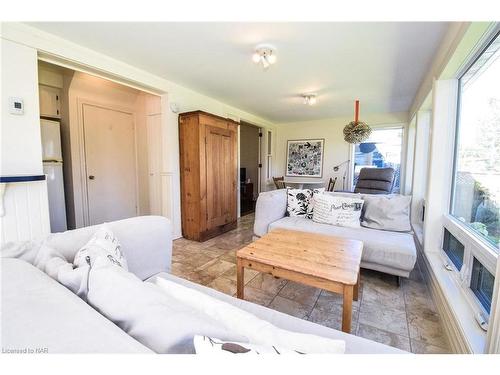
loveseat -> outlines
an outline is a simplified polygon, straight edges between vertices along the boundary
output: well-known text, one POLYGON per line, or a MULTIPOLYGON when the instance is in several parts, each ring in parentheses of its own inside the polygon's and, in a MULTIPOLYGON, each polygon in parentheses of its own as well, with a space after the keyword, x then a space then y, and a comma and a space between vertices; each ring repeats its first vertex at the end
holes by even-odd
MULTIPOLYGON (((87 242, 98 228, 94 226, 51 235, 45 239, 2 246, 1 255, 2 286, 1 295, 1 336, 3 353, 23 352, 28 353, 152 353, 151 349, 140 343, 140 338, 133 338, 90 306, 83 300, 33 265, 41 245, 44 241, 69 259, 73 259, 77 250, 87 242)), ((109 223, 109 227, 120 241, 122 251, 127 259, 129 271, 146 282, 154 277, 160 277, 200 291, 217 299, 225 301, 287 330, 308 333, 346 341, 346 353, 404 353, 397 349, 278 312, 246 301, 240 300, 211 289, 174 276, 170 274, 172 242, 172 230, 170 222, 166 218, 157 216, 144 216, 109 223)))
POLYGON ((305 217, 287 216, 287 189, 281 189, 261 193, 257 200, 255 213, 254 236, 259 237, 276 228, 295 230, 336 236, 344 238, 360 240, 364 243, 361 266, 363 268, 370 269, 390 274, 400 277, 408 277, 415 265, 417 257, 413 234, 409 232, 401 232, 372 229, 361 226, 357 228, 344 227, 319 223, 305 217))

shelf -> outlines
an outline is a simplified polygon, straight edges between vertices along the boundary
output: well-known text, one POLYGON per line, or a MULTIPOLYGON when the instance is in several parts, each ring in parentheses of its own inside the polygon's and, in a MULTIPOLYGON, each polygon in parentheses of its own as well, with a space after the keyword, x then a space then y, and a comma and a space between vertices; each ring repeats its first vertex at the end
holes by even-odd
POLYGON ((14 183, 25 182, 42 181, 46 179, 46 175, 31 175, 27 176, 0 176, 0 183, 14 183))

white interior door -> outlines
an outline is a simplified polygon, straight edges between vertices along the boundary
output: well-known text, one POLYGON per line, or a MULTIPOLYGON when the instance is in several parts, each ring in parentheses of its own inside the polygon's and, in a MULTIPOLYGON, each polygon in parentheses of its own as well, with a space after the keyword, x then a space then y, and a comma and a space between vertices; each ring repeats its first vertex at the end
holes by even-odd
POLYGON ((89 224, 91 225, 131 217, 137 215, 136 174, 136 159, 134 121, 133 114, 96 106, 84 104, 83 109, 87 187, 89 224))

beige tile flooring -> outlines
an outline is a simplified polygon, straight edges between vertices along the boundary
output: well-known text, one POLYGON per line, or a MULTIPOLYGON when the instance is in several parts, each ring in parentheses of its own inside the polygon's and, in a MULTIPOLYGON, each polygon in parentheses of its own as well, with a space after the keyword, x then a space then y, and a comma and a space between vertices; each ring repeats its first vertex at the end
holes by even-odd
MULTIPOLYGON (((439 317, 425 281, 417 263, 416 267, 409 279, 403 279, 400 287, 397 286, 395 277, 369 270, 362 270, 361 278, 360 299, 353 302, 352 332, 356 335, 416 353, 449 353, 450 349, 439 317)), ((176 275, 231 295, 236 294, 236 279, 235 252, 252 241, 253 215, 247 215, 240 219, 236 229, 203 243, 182 239, 174 240, 172 272, 176 275)), ((250 270, 245 270, 245 299, 294 316, 336 329, 340 329, 341 323, 342 299, 340 295, 266 275, 250 270)))

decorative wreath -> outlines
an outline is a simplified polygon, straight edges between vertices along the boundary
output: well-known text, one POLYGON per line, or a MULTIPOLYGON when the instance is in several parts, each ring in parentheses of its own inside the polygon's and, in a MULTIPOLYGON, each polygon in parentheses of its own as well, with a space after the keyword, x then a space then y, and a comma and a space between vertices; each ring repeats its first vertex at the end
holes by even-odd
POLYGON ((359 100, 356 100, 355 105, 355 120, 350 122, 349 124, 344 127, 343 132, 345 141, 352 144, 361 143, 368 139, 372 131, 372 130, 365 122, 358 121, 359 115, 359 100))
POLYGON ((349 124, 344 127, 343 132, 345 141, 352 144, 361 143, 368 139, 371 134, 372 130, 366 123, 359 121, 357 122, 352 120, 349 124))

